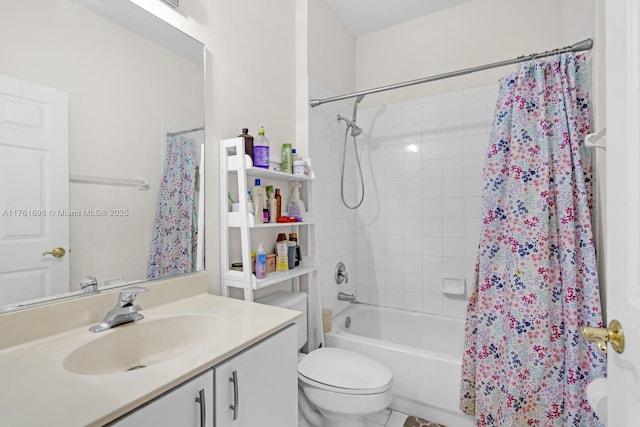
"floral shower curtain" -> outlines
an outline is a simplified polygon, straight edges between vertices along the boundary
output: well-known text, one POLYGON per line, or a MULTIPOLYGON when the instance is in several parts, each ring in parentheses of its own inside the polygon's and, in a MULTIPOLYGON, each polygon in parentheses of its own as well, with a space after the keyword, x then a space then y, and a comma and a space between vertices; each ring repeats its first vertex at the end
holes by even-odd
POLYGON ((477 426, 601 426, 586 400, 585 387, 595 378, 605 376, 605 358, 595 348, 580 336, 579 327, 586 325, 602 326, 601 308, 590 214, 592 169, 590 153, 582 143, 589 130, 589 110, 586 61, 583 55, 565 54, 522 64, 518 71, 502 79, 484 172, 482 224, 475 283, 467 308, 461 389, 461 410, 475 416, 477 426))
POLYGON ((195 270, 197 238, 197 199, 200 156, 200 146, 194 139, 184 135, 168 136, 163 176, 161 184, 152 242, 151 253, 148 268, 147 279, 155 279, 188 273, 195 270))

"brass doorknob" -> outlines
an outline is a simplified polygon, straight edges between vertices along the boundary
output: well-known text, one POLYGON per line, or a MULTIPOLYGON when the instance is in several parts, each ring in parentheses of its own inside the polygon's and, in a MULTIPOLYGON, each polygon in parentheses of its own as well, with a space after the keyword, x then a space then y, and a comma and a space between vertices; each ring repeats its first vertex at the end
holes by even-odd
POLYGON ((47 252, 45 252, 41 255, 51 255, 56 258, 62 258, 65 254, 66 252, 64 248, 60 247, 57 247, 52 250, 53 251, 47 252))
POLYGON ((610 343, 614 350, 618 353, 624 352, 625 342, 623 330, 620 322, 614 319, 609 324, 609 328, 583 327, 581 329, 581 335, 589 341, 597 344, 597 349, 604 353, 608 352, 606 344, 610 343))

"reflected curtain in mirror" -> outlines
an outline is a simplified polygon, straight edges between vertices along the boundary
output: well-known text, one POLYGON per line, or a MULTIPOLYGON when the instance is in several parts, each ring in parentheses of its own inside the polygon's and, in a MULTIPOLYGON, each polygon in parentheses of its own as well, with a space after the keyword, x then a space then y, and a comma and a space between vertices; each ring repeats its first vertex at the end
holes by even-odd
POLYGON ((190 134, 181 133, 167 135, 166 156, 160 190, 152 240, 151 251, 147 275, 147 279, 157 279, 195 271, 197 260, 198 200, 201 150, 200 144, 190 134))

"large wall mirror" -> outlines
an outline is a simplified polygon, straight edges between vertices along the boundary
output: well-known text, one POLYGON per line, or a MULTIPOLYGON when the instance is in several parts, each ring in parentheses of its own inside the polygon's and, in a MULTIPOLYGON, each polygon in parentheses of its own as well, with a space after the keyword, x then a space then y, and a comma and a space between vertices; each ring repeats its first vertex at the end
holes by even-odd
POLYGON ((194 272, 203 268, 203 169, 205 82, 203 45, 127 0, 24 0, 0 3, 0 311, 81 294, 80 283, 94 276, 101 287, 119 286, 194 272))

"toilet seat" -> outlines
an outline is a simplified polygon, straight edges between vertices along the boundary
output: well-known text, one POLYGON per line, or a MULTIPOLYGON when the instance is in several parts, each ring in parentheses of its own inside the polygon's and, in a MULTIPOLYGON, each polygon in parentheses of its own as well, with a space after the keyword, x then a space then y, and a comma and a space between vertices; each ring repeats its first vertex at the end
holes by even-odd
POLYGON ((383 393, 390 389, 392 380, 392 373, 387 367, 368 357, 348 350, 329 347, 324 347, 311 352, 298 363, 298 376, 301 381, 317 388, 342 394, 363 395, 383 393))

